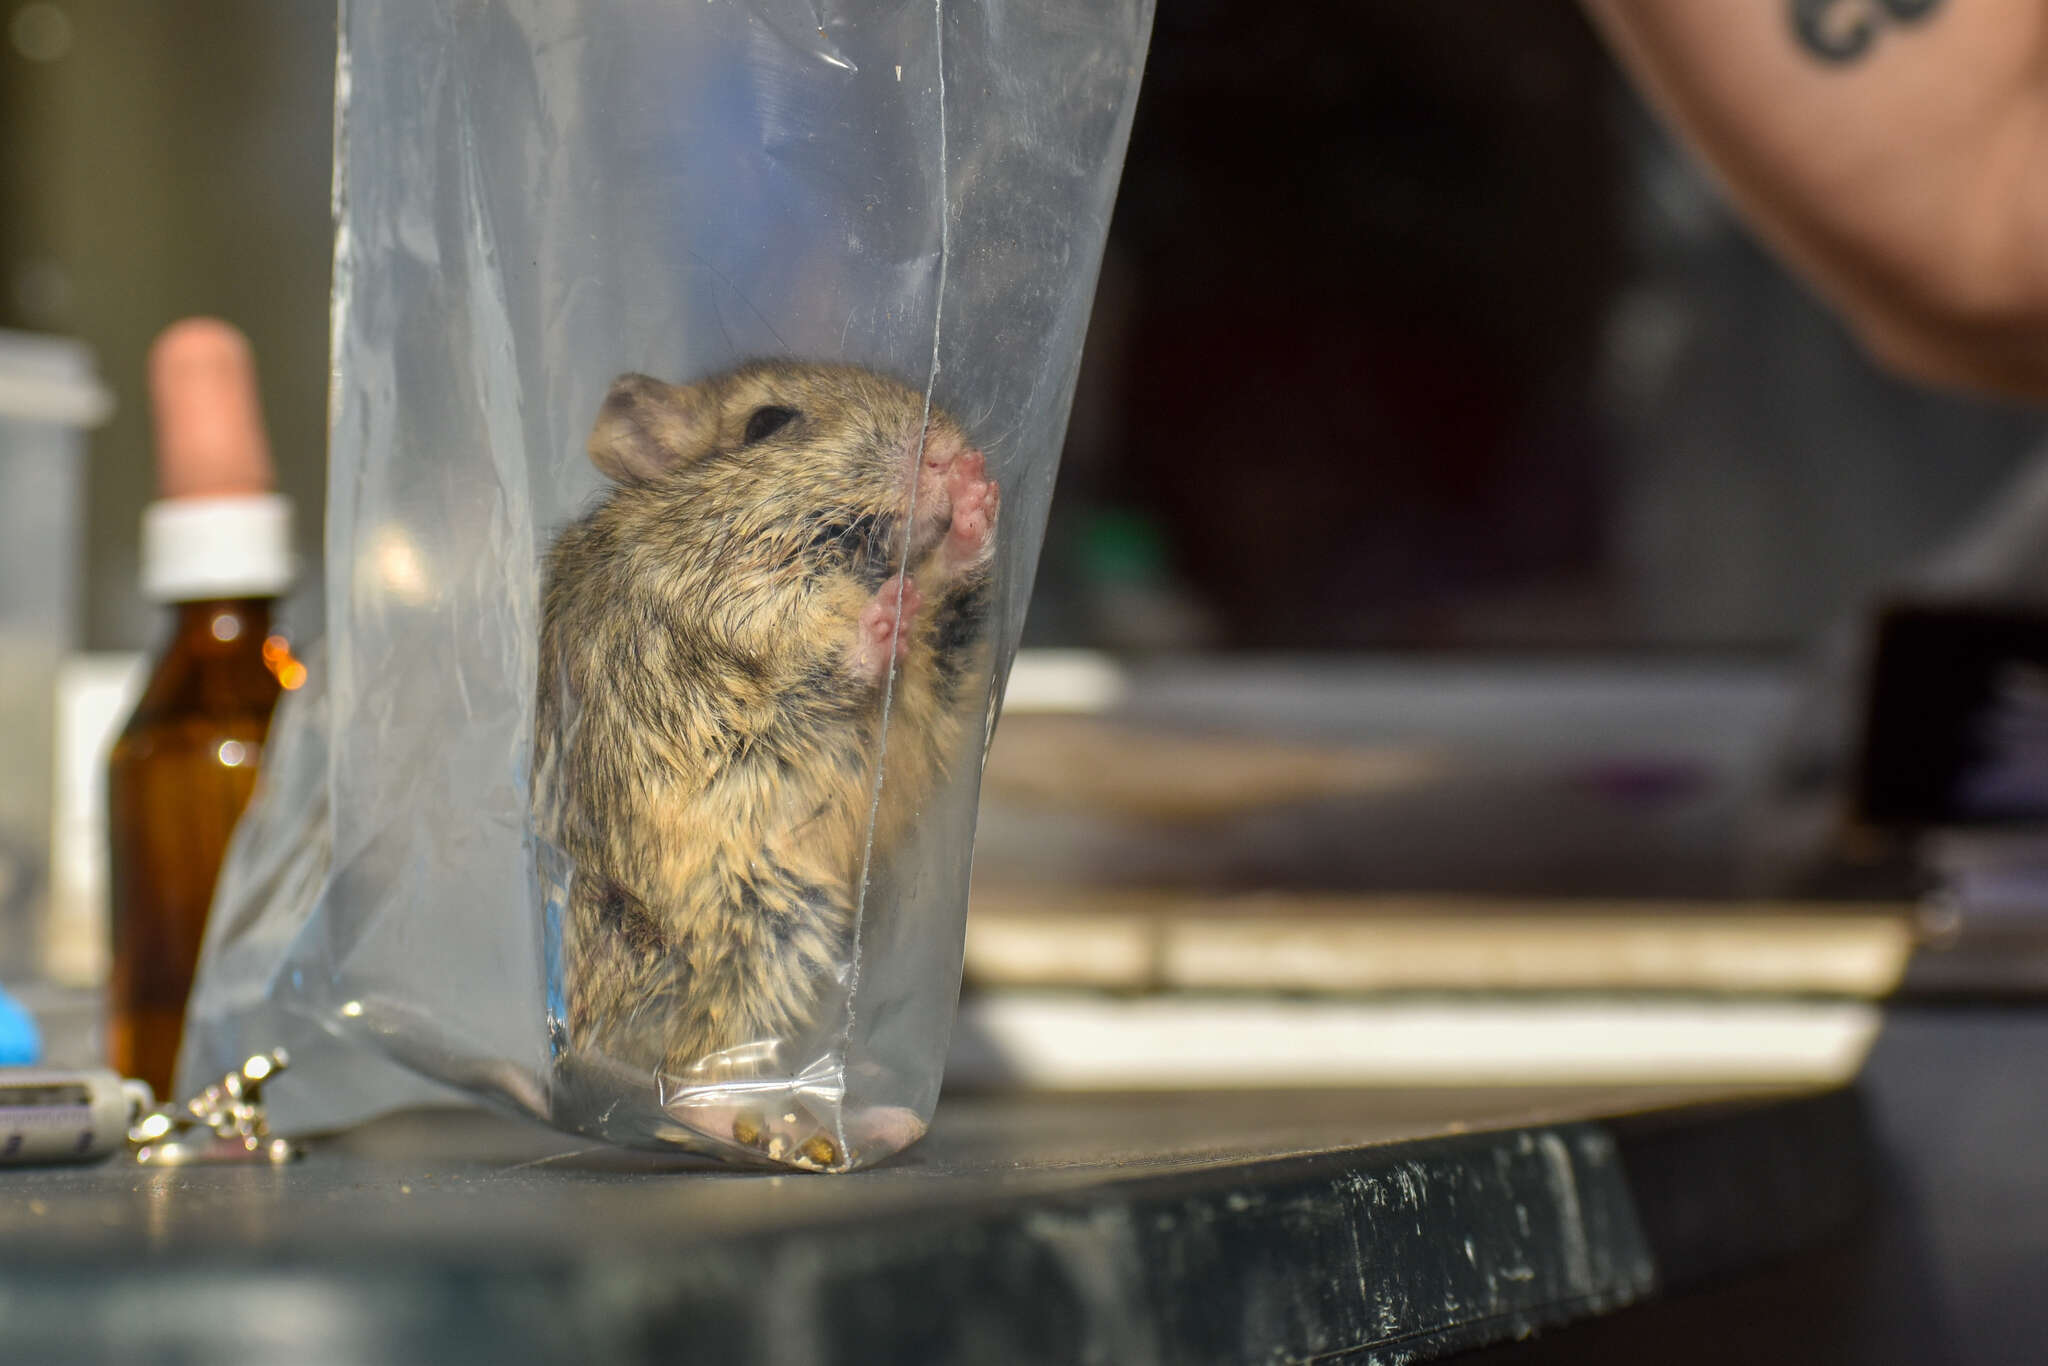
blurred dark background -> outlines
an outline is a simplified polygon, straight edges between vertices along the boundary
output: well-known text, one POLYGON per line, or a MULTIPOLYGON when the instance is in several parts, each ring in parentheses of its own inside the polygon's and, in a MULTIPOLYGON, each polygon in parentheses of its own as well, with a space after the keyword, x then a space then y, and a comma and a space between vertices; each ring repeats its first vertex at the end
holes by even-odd
POLYGON ((1919 393, 1875 373, 1837 323, 1752 244, 1701 175, 1649 120, 1572 4, 1552 1, 1472 7, 1315 3, 1272 13, 1224 0, 1162 6, 1033 627, 1042 638, 1117 639, 1133 584, 1185 604, 1183 630, 1227 647, 1779 648, 1803 639, 1956 529, 2028 452, 2034 420, 1919 393))
MULTIPOLYGON (((1779 652, 1802 641, 1958 529, 2030 452, 2038 423, 2025 415, 1923 394, 1876 374, 1836 323, 1752 245, 1700 175, 1653 126, 1567 0, 1510 0, 1452 8, 1372 0, 1256 8, 1243 0, 1174 0, 1161 8, 1027 643, 1310 651, 1361 649, 1779 652)), ((304 549, 317 551, 323 473, 333 29, 330 6, 245 0, 40 0, 0 7, 0 326, 75 335, 94 345, 120 408, 94 439, 84 622, 91 647, 140 644, 153 619, 134 591, 134 526, 150 488, 141 358, 156 329, 187 311, 227 315, 256 341, 283 485, 300 501, 304 549)))

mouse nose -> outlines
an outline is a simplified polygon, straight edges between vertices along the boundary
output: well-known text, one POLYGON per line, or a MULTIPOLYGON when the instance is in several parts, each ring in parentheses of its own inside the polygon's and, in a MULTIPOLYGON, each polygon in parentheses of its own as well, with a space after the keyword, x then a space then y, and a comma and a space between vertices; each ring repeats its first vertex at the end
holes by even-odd
POLYGON ((955 430, 935 430, 927 433, 919 469, 919 504, 932 518, 943 520, 949 515, 953 497, 960 486, 980 484, 985 478, 986 462, 983 452, 969 445, 966 439, 955 430))

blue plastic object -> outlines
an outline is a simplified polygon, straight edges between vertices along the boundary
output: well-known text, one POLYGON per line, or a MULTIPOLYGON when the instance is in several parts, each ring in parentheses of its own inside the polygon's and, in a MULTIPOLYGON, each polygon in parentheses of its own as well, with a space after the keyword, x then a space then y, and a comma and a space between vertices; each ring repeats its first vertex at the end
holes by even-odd
POLYGON ((37 1062, 41 1054, 41 1038, 34 1019, 27 1010, 4 992, 0 990, 0 1065, 25 1065, 37 1062))

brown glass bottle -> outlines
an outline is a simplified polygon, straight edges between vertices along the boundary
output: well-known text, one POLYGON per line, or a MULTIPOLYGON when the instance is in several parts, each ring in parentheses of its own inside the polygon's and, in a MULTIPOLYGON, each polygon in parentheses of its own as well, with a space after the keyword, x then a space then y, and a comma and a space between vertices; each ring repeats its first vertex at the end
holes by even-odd
POLYGON ((182 1025, 211 897, 230 835, 253 789, 272 711, 281 690, 277 663, 290 657, 270 635, 270 598, 178 602, 175 635, 162 655, 136 709, 113 747, 109 768, 112 964, 109 992, 109 1046, 111 1066, 169 1096, 182 1025))

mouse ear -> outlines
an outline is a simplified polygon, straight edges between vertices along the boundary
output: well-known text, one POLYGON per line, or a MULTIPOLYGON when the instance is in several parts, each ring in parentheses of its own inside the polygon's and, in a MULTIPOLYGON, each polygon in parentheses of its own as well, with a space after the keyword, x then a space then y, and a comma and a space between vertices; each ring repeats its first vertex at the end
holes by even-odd
POLYGON ((699 387, 669 384, 642 374, 625 374, 614 381, 602 405, 588 441, 589 457, 600 472, 620 483, 646 482, 705 453, 715 441, 717 407, 711 396, 699 387))

